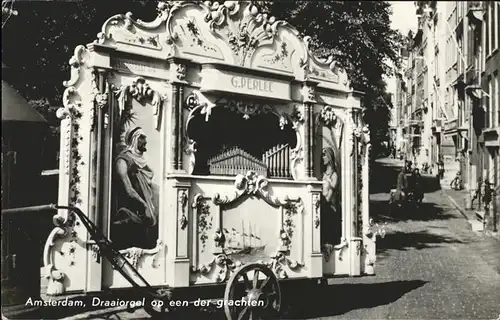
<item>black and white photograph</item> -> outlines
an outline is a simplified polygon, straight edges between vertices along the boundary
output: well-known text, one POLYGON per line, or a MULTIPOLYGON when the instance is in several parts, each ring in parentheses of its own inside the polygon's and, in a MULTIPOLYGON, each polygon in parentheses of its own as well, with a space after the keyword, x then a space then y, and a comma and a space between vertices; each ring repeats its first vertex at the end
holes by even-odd
POLYGON ((1 302, 2 320, 19 319, 211 319, 215 320, 300 319, 500 320, 500 1, 289 1, 31 0, 2 0, 2 143, 1 302))

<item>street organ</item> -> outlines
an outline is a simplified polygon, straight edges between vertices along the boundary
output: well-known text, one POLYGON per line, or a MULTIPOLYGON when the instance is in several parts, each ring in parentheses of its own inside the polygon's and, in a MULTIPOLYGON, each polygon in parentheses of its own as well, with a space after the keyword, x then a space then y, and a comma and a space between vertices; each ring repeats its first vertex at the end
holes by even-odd
MULTIPOLYGON (((61 142, 59 203, 77 206, 152 285, 176 288, 226 283, 229 291, 236 274, 260 268, 276 280, 368 275, 374 274, 376 232, 370 222, 368 185, 369 129, 362 121, 361 94, 352 89, 346 74, 330 59, 317 59, 309 49, 309 37, 302 38, 293 26, 262 13, 250 2, 227 1, 221 4, 178 1, 158 4, 159 15, 153 23, 134 19, 131 13, 109 17, 92 44, 76 47, 70 62, 71 78, 66 82, 62 108, 57 112, 61 122, 61 142)), ((58 222, 45 245, 44 260, 49 283, 48 294, 61 295, 79 291, 92 292, 130 287, 127 281, 104 259, 86 229, 74 215, 60 209, 54 220, 58 222)))

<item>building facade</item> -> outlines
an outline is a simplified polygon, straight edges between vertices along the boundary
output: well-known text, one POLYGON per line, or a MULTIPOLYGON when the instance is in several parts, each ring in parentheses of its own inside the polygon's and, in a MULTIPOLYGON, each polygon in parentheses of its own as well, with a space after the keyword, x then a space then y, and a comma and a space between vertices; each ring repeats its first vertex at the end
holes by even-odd
MULTIPOLYGON (((401 56, 407 63, 400 73, 397 82, 397 95, 396 104, 400 106, 401 122, 401 133, 405 146, 405 159, 411 161, 419 167, 423 168, 428 167, 430 174, 435 168, 435 164, 439 161, 440 152, 442 124, 439 120, 444 117, 443 107, 441 97, 440 80, 442 76, 441 59, 440 54, 443 50, 439 48, 440 44, 436 26, 437 20, 432 12, 423 12, 422 4, 417 3, 418 28, 416 33, 409 32, 408 37, 409 44, 408 52, 401 56)), ((435 1, 428 4, 435 8, 439 5, 435 1)))
POLYGON ((476 147, 477 155, 476 175, 492 184, 495 191, 492 201, 489 206, 488 228, 495 231, 499 229, 500 193, 500 161, 499 152, 500 138, 500 78, 499 74, 500 66, 500 27, 499 23, 500 17, 500 1, 481 2, 477 7, 471 7, 469 15, 480 33, 481 48, 479 52, 480 80, 480 89, 470 92, 477 97, 478 102, 474 111, 474 124, 477 141, 476 147))
POLYGON ((406 158, 418 164, 435 164, 442 159, 445 166, 445 175, 441 186, 449 188, 453 178, 460 176, 461 186, 469 191, 469 201, 479 186, 479 182, 488 181, 496 192, 487 210, 485 210, 482 197, 474 203, 476 209, 486 211, 490 228, 497 229, 500 198, 499 188, 500 184, 499 142, 500 130, 500 86, 499 81, 500 57, 499 53, 500 31, 500 1, 420 1, 416 3, 418 23, 418 32, 407 35, 410 42, 407 67, 399 73, 396 92, 396 104, 400 113, 400 130, 404 139, 408 141, 406 158))

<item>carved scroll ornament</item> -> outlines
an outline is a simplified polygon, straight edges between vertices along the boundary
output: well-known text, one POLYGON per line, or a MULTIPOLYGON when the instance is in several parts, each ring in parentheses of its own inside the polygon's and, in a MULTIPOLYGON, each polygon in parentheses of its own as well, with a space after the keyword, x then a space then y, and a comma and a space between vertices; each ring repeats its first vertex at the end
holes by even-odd
POLYGON ((206 276, 212 273, 215 273, 215 281, 219 283, 228 280, 232 272, 237 268, 243 264, 238 261, 234 261, 227 255, 223 253, 215 256, 212 260, 205 264, 201 264, 198 266, 192 268, 191 272, 200 274, 206 276))
POLYGON ((273 196, 270 193, 267 189, 268 185, 268 180, 262 176, 258 176, 254 171, 250 171, 243 175, 236 175, 235 185, 236 191, 232 197, 224 196, 223 198, 219 193, 215 194, 212 200, 215 205, 223 205, 231 203, 235 201, 243 195, 256 196, 262 199, 272 206, 286 206, 292 201, 296 201, 299 199, 291 199, 287 197, 283 199, 273 196))
POLYGON ((246 64, 255 51, 257 47, 267 44, 271 44, 276 36, 278 26, 287 24, 283 21, 279 21, 274 17, 269 17, 264 13, 260 13, 257 7, 250 3, 241 3, 238 1, 226 1, 222 4, 215 2, 207 1, 205 4, 209 11, 205 18, 212 32, 216 33, 218 28, 227 27, 227 40, 234 55, 237 64, 243 66, 246 64), (240 23, 233 23, 231 17, 243 10, 240 23))
POLYGON ((164 246, 162 240, 158 239, 155 247, 151 249, 145 249, 134 247, 121 250, 120 249, 120 253, 131 263, 134 268, 138 268, 139 262, 147 256, 152 256, 151 266, 154 268, 158 268, 158 264, 157 260, 164 246))
POLYGON ((161 94, 151 88, 144 78, 138 76, 130 86, 113 87, 113 91, 118 99, 119 111, 120 116, 125 111, 129 111, 133 108, 127 103, 130 103, 129 97, 131 97, 143 105, 148 101, 154 108, 153 114, 154 118, 154 125, 157 131, 160 129, 161 121, 161 117, 163 110, 163 106, 164 102, 167 98, 166 94, 161 94))

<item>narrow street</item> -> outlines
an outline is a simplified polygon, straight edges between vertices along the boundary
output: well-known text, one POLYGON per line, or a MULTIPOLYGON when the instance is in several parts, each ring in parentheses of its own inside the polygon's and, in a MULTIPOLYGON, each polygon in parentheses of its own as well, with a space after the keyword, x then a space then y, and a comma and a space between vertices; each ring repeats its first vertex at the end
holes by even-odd
MULTIPOLYGON (((304 311, 302 316, 294 315, 295 319, 500 319, 500 242, 483 234, 471 231, 469 224, 461 214, 451 203, 444 192, 429 184, 430 193, 426 193, 423 206, 419 212, 395 216, 388 215, 387 207, 388 191, 395 182, 397 171, 396 167, 378 165, 373 171, 373 184, 371 198, 371 216, 380 224, 387 223, 387 232, 386 237, 377 241, 377 253, 376 276, 368 278, 335 279, 330 281, 329 293, 325 294, 317 310, 306 310, 306 305, 296 308, 304 311)), ((291 318, 284 315, 283 319, 291 318)))
MULTIPOLYGON (((298 288, 295 292, 286 292, 293 296, 286 305, 282 319, 487 319, 492 320, 500 318, 500 242, 483 234, 471 231, 468 222, 452 205, 443 191, 434 187, 429 183, 430 193, 426 193, 424 203, 420 211, 397 216, 387 214, 388 191, 396 180, 397 168, 392 165, 378 165, 373 171, 373 183, 371 199, 371 215, 380 224, 387 223, 387 232, 386 237, 377 241, 378 257, 376 268, 377 276, 354 278, 332 279, 326 292, 318 291, 308 292, 298 288)), ((141 309, 133 313, 122 312, 116 315, 121 319, 148 318, 147 314, 141 309)), ((194 318, 207 320, 208 314, 197 314, 194 318)), ((222 319, 223 315, 218 313, 213 319, 222 319)))

